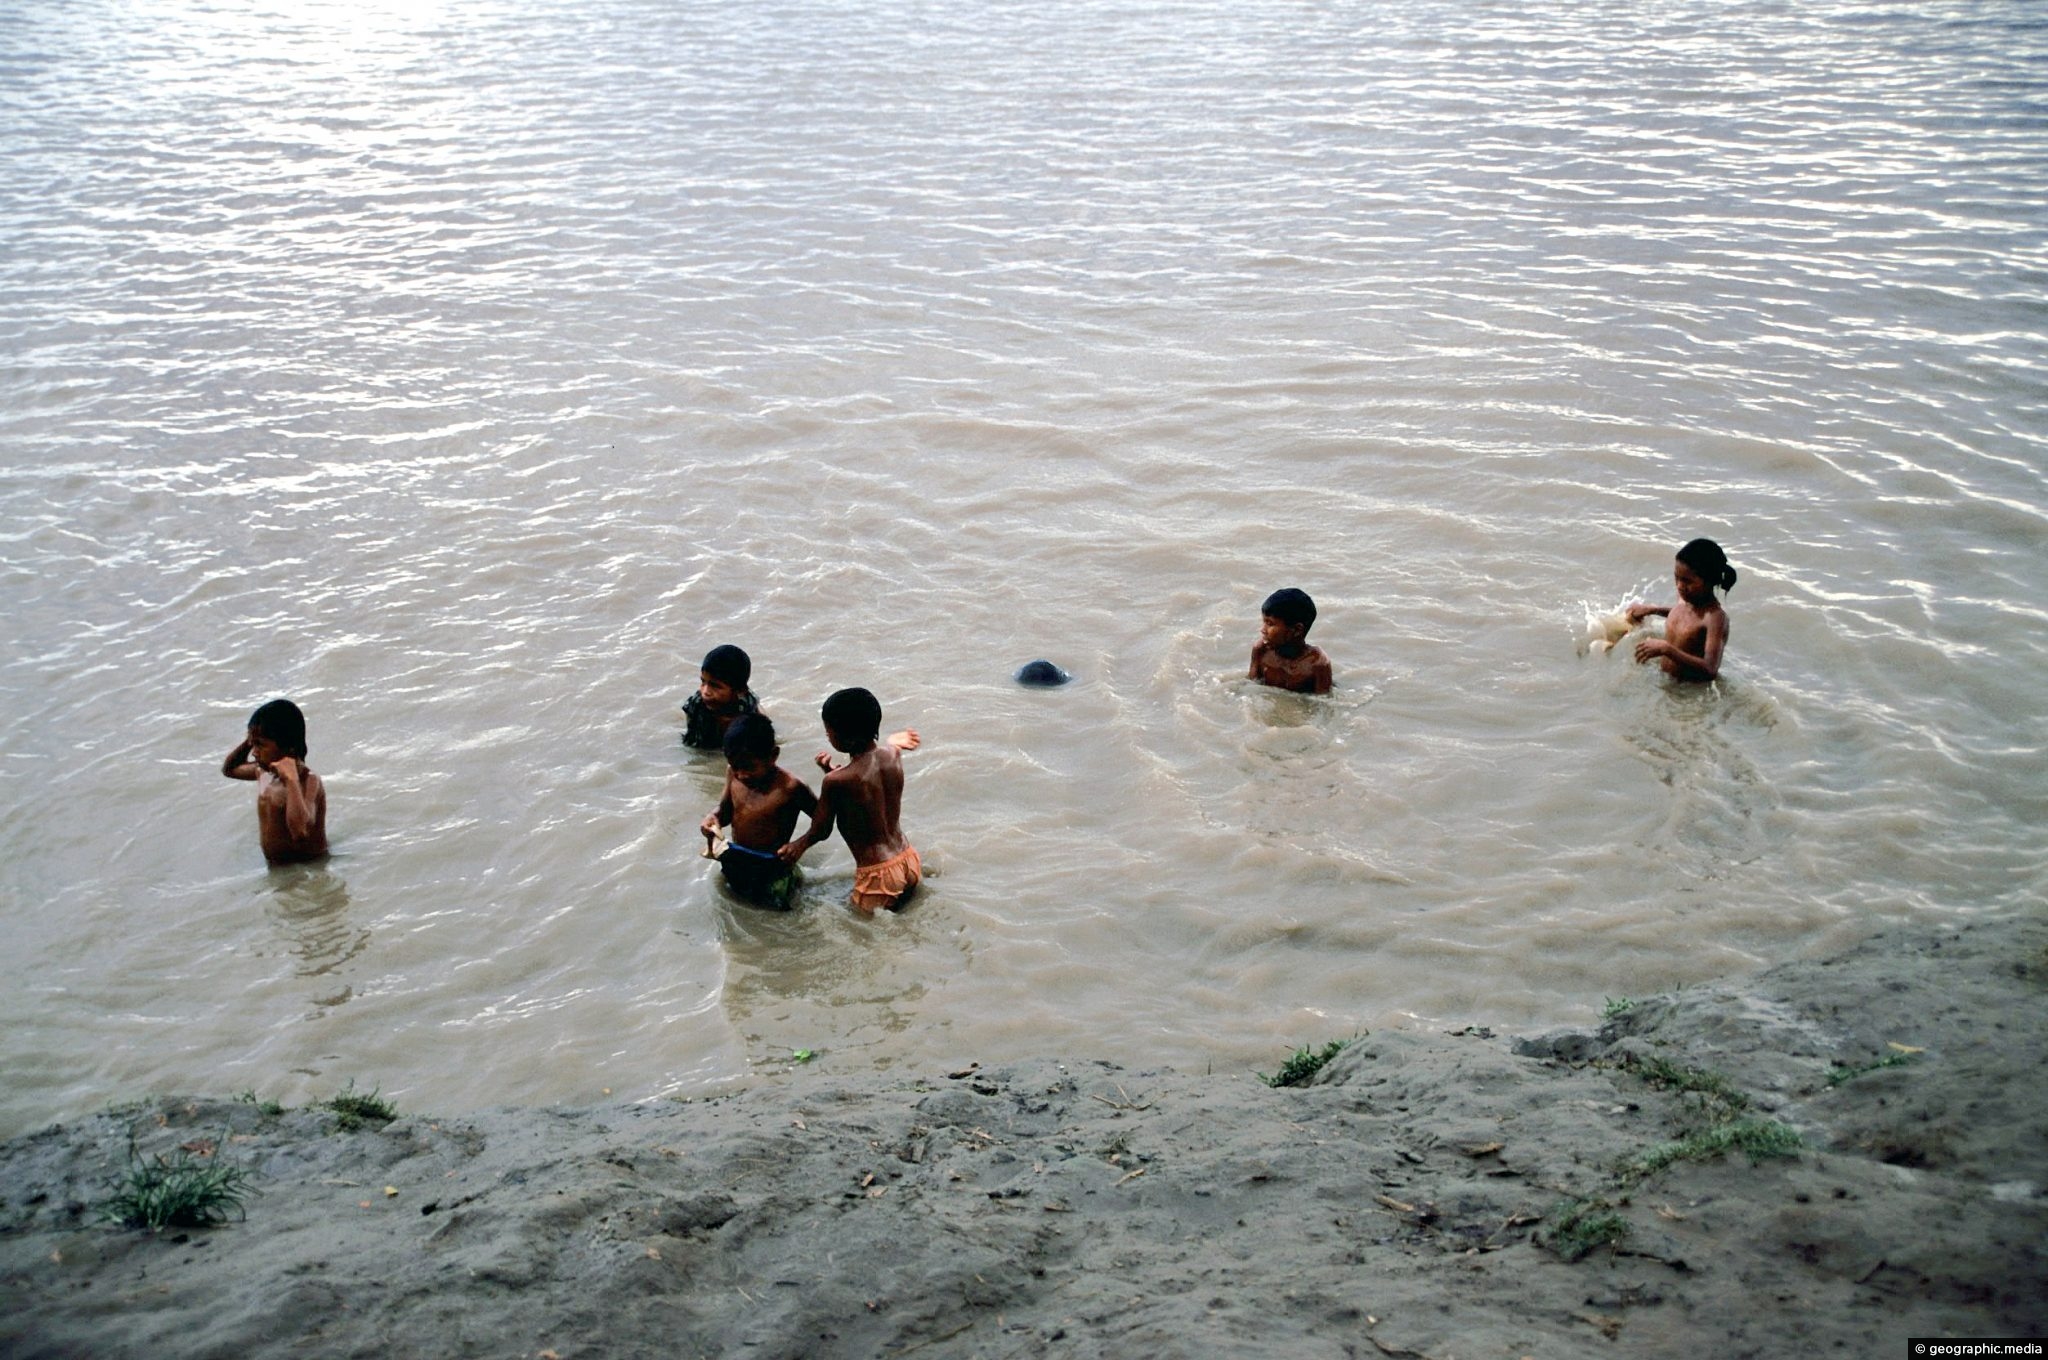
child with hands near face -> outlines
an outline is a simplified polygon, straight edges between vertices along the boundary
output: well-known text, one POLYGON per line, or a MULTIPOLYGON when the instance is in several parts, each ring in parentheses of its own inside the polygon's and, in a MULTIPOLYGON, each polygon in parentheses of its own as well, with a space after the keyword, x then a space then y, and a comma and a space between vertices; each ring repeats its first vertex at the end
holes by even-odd
POLYGON ((266 858, 275 865, 320 859, 328 853, 325 825, 326 803, 323 782, 304 763, 307 753, 305 721, 301 710, 289 700, 277 699, 263 705, 250 716, 245 739, 223 759, 222 774, 229 778, 256 781, 259 840, 266 858))

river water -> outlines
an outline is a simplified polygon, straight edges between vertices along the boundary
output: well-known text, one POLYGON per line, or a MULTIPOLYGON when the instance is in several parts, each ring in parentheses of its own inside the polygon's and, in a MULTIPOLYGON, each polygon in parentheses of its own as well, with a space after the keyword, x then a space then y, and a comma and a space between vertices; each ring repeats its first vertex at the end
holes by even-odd
POLYGON ((1367 1027, 1584 1024, 1617 999, 1839 947, 1874 930, 2042 908, 2048 724, 2048 16, 2029 3, 1301 3, 1297 0, 693 2, 19 0, 0 21, 0 986, 1 1132, 158 1090, 208 1090, 300 1102, 355 1084, 415 1110, 643 1098, 878 1069, 923 1072, 1035 1053, 1241 1072, 1367 1027), (926 742, 909 760, 904 825, 933 872, 914 910, 870 923, 847 912, 845 848, 814 850, 806 904, 786 918, 734 904, 696 856, 723 766, 677 741, 698 657, 726 641, 747 648, 791 767, 815 783, 822 697, 859 683, 926 742), (1672 551, 1697 534, 1720 540, 1739 571, 1725 679, 1690 689, 1574 644, 1588 611, 1670 594, 1672 551), (251 789, 216 773, 253 707, 278 694, 305 707, 337 851, 324 866, 269 871, 257 851, 251 789), (1311 592, 1339 687, 1322 701, 1246 687, 1260 599, 1283 584, 1311 592), (1023 690, 1009 672, 1043 655, 1076 674, 1065 690, 1023 690))

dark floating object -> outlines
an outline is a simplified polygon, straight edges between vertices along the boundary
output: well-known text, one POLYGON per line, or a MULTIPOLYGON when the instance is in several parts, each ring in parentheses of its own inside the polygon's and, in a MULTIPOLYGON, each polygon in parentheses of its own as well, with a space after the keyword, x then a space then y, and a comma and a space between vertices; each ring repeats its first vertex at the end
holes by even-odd
POLYGON ((1070 675, 1048 660, 1041 659, 1030 662, 1019 669, 1015 675, 1016 681, 1023 685, 1037 687, 1056 687, 1069 683, 1070 675))

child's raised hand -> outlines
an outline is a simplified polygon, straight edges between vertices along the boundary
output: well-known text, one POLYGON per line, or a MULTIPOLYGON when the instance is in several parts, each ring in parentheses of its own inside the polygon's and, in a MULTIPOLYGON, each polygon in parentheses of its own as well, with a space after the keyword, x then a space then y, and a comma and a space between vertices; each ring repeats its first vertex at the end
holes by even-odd
POLYGON ((1650 638, 1639 642, 1635 650, 1635 661, 1640 664, 1666 654, 1670 649, 1669 644, 1662 639, 1650 638))
POLYGON ((297 782, 301 768, 294 758, 287 756, 280 756, 271 767, 273 773, 291 782, 297 782))
POLYGON ((719 824, 716 812, 705 815, 700 824, 700 829, 708 840, 715 839, 719 824))
POLYGON ((1652 606, 1640 602, 1629 604, 1625 612, 1626 618, 1632 625, 1640 622, 1652 612, 1652 606))
POLYGON ((814 758, 815 763, 821 770, 829 773, 832 769, 831 752, 818 752, 814 758))
POLYGON ((909 751, 918 749, 921 745, 921 739, 918 733, 913 729, 907 729, 891 734, 887 742, 901 751, 909 751))

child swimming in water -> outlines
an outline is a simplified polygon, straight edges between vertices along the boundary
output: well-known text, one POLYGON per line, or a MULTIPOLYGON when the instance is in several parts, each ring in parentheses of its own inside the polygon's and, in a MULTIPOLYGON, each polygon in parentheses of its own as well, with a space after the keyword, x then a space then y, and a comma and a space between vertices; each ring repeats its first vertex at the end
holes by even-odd
POLYGON ((1729 619, 1714 591, 1731 589, 1738 577, 1719 545, 1704 537, 1687 543, 1675 554, 1674 577, 1680 603, 1668 606, 1633 604, 1626 613, 1631 624, 1655 614, 1667 617, 1665 637, 1644 639, 1634 652, 1638 664, 1657 658, 1666 674, 1676 679, 1694 682, 1714 681, 1718 676, 1730 626, 1729 619))
POLYGON ((1261 635, 1253 648, 1247 678, 1290 691, 1326 695, 1332 687, 1332 668, 1323 651, 1306 643, 1306 636, 1318 613, 1312 599, 1300 589, 1285 588, 1272 593, 1262 604, 1261 635))
POLYGON ((716 810, 704 818, 701 827, 707 841, 705 855, 718 861, 728 885, 744 898, 777 910, 789 909, 802 879, 795 865, 783 863, 777 852, 791 840, 799 814, 817 815, 817 798, 807 786, 777 765, 780 750, 771 721, 756 712, 736 718, 726 733, 723 746, 729 769, 724 797, 716 810), (717 831, 728 824, 731 828, 730 844, 722 852, 717 849, 717 831))
POLYGON ((922 744, 914 729, 879 739, 882 712, 877 698, 864 688, 838 690, 823 704, 822 718, 831 746, 850 757, 844 766, 834 769, 829 753, 819 753, 817 763, 826 773, 820 792, 820 804, 805 835, 780 848, 782 862, 793 866, 810 847, 829 837, 836 824, 853 855, 857 869, 850 903, 865 916, 884 908, 900 910, 921 882, 922 862, 899 828, 903 777, 901 754, 922 744))
POLYGON ((693 748, 721 750, 727 730, 739 717, 759 711, 758 701, 748 686, 751 674, 751 660, 747 653, 737 646, 723 645, 713 648, 701 662, 699 688, 684 701, 682 707, 687 719, 682 741, 693 748))
POLYGON ((245 739, 223 759, 222 774, 229 778, 256 781, 260 845, 266 857, 274 865, 319 859, 328 853, 325 825, 326 802, 323 782, 304 763, 307 753, 305 721, 301 710, 289 700, 277 699, 260 706, 249 718, 245 739))

